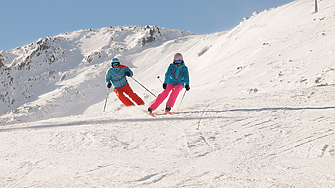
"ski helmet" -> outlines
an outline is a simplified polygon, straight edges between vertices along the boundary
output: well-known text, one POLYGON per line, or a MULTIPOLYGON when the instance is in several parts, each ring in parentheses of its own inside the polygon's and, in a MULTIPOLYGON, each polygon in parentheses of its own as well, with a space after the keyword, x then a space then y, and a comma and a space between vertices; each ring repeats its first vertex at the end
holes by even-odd
POLYGON ((176 53, 174 56, 174 60, 183 60, 183 57, 181 53, 176 53))
POLYGON ((117 58, 113 58, 111 64, 113 66, 121 64, 120 63, 119 59, 117 58))
POLYGON ((113 58, 112 61, 112 63, 120 62, 118 58, 113 58))

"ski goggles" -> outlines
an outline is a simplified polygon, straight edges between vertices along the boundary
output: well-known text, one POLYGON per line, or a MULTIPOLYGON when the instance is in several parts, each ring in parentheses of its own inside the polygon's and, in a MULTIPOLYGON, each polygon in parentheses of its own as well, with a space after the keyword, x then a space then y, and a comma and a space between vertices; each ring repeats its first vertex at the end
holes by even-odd
POLYGON ((112 62, 112 66, 119 66, 119 62, 112 62))
POLYGON ((182 64, 183 62, 183 60, 174 60, 173 63, 176 64, 182 64))

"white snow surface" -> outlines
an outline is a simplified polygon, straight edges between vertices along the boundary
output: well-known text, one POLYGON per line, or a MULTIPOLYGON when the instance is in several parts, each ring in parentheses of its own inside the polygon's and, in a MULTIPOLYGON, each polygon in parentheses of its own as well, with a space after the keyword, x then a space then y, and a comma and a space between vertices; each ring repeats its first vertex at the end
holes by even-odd
POLYGON ((201 35, 196 35, 185 31, 160 28, 156 26, 125 26, 83 30, 40 39, 34 43, 8 51, 0 52, 1 87, 0 104, 1 111, 0 124, 0 187, 187 187, 295 187, 300 188, 335 187, 335 0, 319 0, 319 13, 314 13, 314 0, 298 0, 286 5, 254 14, 230 31, 201 35), (176 51, 182 53, 190 74, 191 91, 182 90, 172 110, 173 116, 163 114, 165 102, 155 112, 156 118, 143 113, 155 98, 131 78, 127 78, 131 87, 147 103, 143 106, 124 108, 112 91, 108 94, 106 112, 102 112, 108 91, 104 79, 112 58, 117 57, 134 71, 134 78, 156 95, 162 91, 161 80, 176 51))

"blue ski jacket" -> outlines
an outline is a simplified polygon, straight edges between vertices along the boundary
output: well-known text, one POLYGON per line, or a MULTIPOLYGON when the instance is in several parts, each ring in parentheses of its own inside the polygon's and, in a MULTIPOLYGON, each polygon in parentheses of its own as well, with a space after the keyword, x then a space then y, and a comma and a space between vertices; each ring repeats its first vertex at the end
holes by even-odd
POLYGON ((120 64, 118 68, 116 68, 110 67, 110 68, 106 73, 106 84, 111 83, 112 83, 113 89, 117 88, 121 88, 126 85, 128 84, 128 82, 126 78, 126 72, 129 72, 131 77, 133 76, 133 72, 128 68, 130 67, 125 66, 120 64))
POLYGON ((164 84, 170 84, 174 85, 181 84, 185 87, 185 85, 189 85, 189 74, 188 69, 184 63, 184 62, 180 65, 179 66, 172 63, 169 66, 165 74, 164 84))

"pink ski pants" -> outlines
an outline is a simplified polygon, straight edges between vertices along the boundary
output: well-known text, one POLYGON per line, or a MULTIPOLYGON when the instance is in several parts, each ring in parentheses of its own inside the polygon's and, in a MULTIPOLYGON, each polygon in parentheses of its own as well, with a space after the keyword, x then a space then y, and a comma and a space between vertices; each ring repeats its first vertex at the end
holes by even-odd
POLYGON ((167 88, 163 90, 163 92, 159 94, 155 100, 150 104, 150 108, 153 110, 157 109, 160 104, 166 99, 170 92, 171 92, 171 94, 166 104, 168 106, 173 107, 176 100, 180 91, 183 89, 183 85, 179 84, 177 85, 167 84, 167 88))

